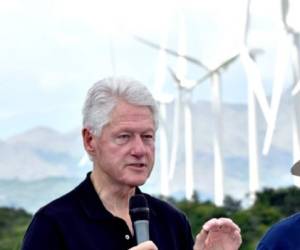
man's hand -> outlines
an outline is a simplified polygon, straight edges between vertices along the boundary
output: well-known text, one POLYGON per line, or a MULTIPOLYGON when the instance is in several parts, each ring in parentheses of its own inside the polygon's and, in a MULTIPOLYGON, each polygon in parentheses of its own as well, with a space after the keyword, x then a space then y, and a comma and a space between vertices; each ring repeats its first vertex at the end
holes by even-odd
POLYGON ((226 218, 222 218, 216 219, 215 218, 206 222, 203 226, 201 232, 197 235, 194 246, 193 250, 237 250, 241 244, 242 240, 240 232, 240 228, 230 219, 226 218))
POLYGON ((136 246, 129 249, 130 250, 158 250, 158 249, 155 244, 151 241, 146 241, 144 242, 143 242, 136 246))

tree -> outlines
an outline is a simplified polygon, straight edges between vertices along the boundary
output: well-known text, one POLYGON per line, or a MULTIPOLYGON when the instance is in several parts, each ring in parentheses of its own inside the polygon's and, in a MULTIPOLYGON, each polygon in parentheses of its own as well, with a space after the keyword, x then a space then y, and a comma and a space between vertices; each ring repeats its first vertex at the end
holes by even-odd
POLYGON ((27 227, 31 219, 31 215, 21 209, 7 208, 0 208, 0 250, 16 250, 20 249, 21 243, 22 240, 27 227))

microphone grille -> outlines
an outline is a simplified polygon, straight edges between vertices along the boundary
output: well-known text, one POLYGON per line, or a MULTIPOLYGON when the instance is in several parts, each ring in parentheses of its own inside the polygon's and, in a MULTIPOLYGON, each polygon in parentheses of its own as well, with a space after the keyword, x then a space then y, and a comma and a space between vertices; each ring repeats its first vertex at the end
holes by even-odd
POLYGON ((143 220, 149 220, 149 210, 148 203, 144 195, 140 194, 135 194, 137 195, 132 196, 129 201, 129 210, 132 221, 143 220))

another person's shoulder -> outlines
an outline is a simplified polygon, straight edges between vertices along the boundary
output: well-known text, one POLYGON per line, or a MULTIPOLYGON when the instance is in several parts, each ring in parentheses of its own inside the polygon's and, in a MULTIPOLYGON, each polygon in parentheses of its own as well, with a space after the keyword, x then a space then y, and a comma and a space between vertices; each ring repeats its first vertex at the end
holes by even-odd
POLYGON ((300 238, 298 233, 300 230, 300 213, 297 213, 281 220, 273 225, 266 233, 261 240, 257 248, 257 249, 262 250, 277 250, 282 249, 287 250, 292 249, 296 249, 295 246, 300 246, 300 238))
POLYGON ((277 235, 288 234, 292 234, 296 232, 295 229, 300 229, 300 213, 295 213, 297 214, 294 214, 281 220, 273 225, 269 230, 266 235, 266 236, 269 234, 277 235))

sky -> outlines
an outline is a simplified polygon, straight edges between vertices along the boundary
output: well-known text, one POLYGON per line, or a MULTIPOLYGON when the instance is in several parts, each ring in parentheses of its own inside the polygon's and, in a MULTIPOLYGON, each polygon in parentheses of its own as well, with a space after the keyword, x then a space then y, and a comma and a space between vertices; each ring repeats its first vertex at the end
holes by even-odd
MULTIPOLYGON (((178 42, 183 36, 186 40, 186 53, 202 61, 211 68, 238 52, 243 40, 246 8, 246 0, 194 0, 151 0, 118 1, 90 0, 81 1, 69 0, 0 0, 0 135, 0 140, 4 140, 16 134, 37 126, 45 126, 66 132, 81 125, 81 109, 87 89, 95 82, 105 77, 113 75, 126 75, 142 81, 154 93, 154 83, 158 61, 158 50, 152 49, 134 39, 133 34, 140 36, 159 44, 165 39, 167 48, 177 50, 178 42)), ((276 39, 276 29, 280 28, 279 15, 279 0, 252 0, 251 11, 253 17, 249 42, 252 46, 268 48, 261 62, 266 92, 270 91, 270 83, 272 79, 274 39, 276 39)), ((235 103, 245 103, 247 99, 247 85, 239 62, 232 64, 222 75, 223 85, 223 101, 235 103)), ((198 100, 210 100, 210 85, 208 81, 196 87, 193 97, 198 100)), ((176 87, 170 76, 166 76, 166 82, 160 89, 165 94, 176 95, 176 87)), ((206 73, 194 65, 188 65, 187 78, 197 80, 206 73)), ((176 59, 169 56, 167 64, 174 69, 176 65, 176 59)), ((290 19, 296 19, 291 15, 290 19)))

